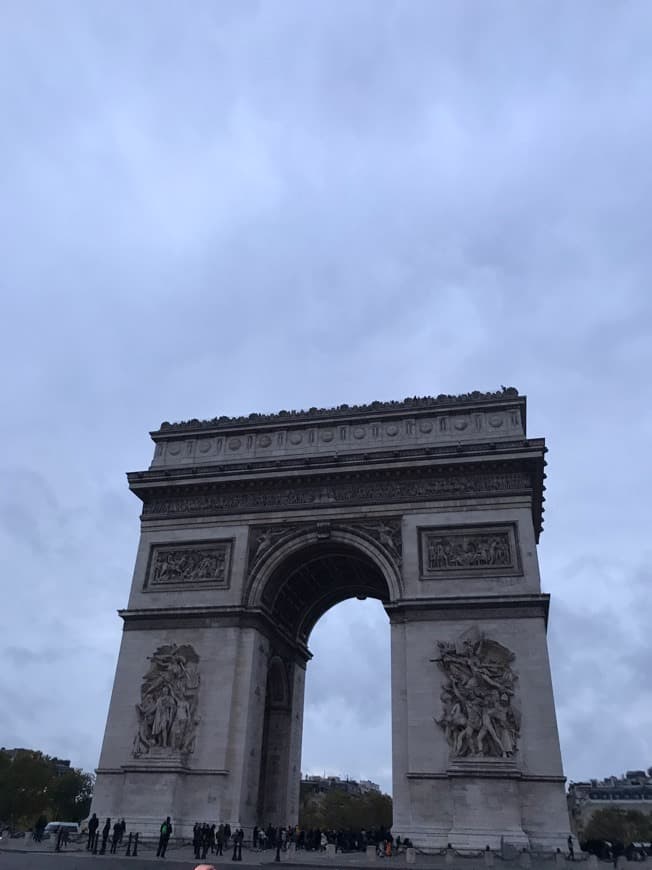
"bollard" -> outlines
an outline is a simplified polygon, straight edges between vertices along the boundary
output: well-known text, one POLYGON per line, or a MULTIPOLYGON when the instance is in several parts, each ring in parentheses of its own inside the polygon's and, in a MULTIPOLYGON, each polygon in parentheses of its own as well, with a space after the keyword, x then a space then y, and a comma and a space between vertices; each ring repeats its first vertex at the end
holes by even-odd
POLYGON ((127 850, 126 851, 126 856, 131 856, 132 835, 130 831, 128 838, 127 850))
POLYGON ((138 849, 139 833, 137 832, 135 833, 134 842, 134 846, 132 856, 135 857, 138 855, 138 849))
POLYGON ((331 858, 335 858, 336 854, 336 848, 335 844, 329 843, 328 843, 326 847, 326 851, 327 857, 331 858))
POLYGON ((520 854, 519 859, 519 865, 524 868, 531 868, 531 857, 528 851, 524 848, 520 854))
POLYGON ((372 862, 376 860, 377 856, 377 850, 375 845, 366 845, 366 851, 367 861, 372 862))
POLYGON ((412 847, 408 847, 406 850, 406 864, 414 864, 416 860, 416 850, 412 847))
POLYGON ((98 849, 99 833, 96 831, 94 836, 92 848, 92 854, 97 855, 98 853, 98 849))

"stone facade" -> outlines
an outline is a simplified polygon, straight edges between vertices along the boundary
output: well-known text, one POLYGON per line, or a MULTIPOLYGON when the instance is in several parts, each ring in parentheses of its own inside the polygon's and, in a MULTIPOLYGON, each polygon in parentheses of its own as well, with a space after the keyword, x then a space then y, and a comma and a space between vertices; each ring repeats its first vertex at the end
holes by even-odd
POLYGON ((525 398, 506 388, 501 392, 272 415, 166 425, 153 434, 155 453, 150 470, 129 474, 130 488, 143 502, 141 535, 128 606, 123 612, 124 630, 92 808, 101 816, 124 816, 131 830, 156 831, 163 817, 171 814, 177 833, 189 833, 196 819, 211 819, 250 829, 256 824, 297 822, 304 688, 310 631, 327 609, 350 596, 379 598, 391 622, 394 831, 422 848, 498 846, 501 840, 544 848, 564 847, 569 829, 546 642, 548 596, 541 594, 536 547, 542 524, 545 442, 526 436, 525 398))

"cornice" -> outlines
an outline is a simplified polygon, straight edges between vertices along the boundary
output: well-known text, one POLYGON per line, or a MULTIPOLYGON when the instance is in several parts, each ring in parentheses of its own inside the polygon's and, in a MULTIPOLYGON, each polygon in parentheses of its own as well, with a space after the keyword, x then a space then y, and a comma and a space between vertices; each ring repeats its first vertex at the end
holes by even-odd
POLYGON ((420 598, 406 599, 384 606, 393 624, 416 621, 430 621, 434 619, 448 620, 453 619, 468 619, 470 614, 476 619, 505 618, 544 618, 547 627, 550 602, 550 595, 543 593, 533 594, 510 595, 500 594, 477 596, 442 596, 435 598, 420 598))
POLYGON ((222 627, 255 628, 268 637, 277 650, 280 646, 285 653, 297 657, 299 662, 304 665, 312 656, 307 646, 285 632, 264 609, 239 606, 207 607, 193 607, 143 608, 131 608, 119 610, 118 614, 124 621, 123 631, 194 629, 222 627))
POLYGON ((263 514, 278 511, 346 507, 384 504, 396 510, 407 503, 522 495, 530 497, 534 526, 538 537, 542 524, 544 480, 544 446, 541 440, 535 447, 512 451, 508 455, 470 456, 459 455, 438 460, 421 458, 420 462, 356 464, 350 467, 331 466, 322 468, 307 466, 290 472, 287 468, 261 473, 253 469, 246 475, 231 476, 209 475, 205 470, 163 473, 145 472, 129 475, 130 488, 144 502, 142 520, 197 516, 263 514))

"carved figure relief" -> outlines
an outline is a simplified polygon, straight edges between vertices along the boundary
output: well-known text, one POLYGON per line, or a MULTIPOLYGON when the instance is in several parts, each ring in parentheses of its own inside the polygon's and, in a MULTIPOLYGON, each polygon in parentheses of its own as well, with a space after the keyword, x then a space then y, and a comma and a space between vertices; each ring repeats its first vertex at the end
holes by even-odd
POLYGON ((200 680, 198 669, 199 657, 191 645, 180 646, 172 644, 158 647, 149 659, 150 666, 142 681, 140 703, 136 705, 138 727, 132 750, 134 757, 149 755, 189 754, 193 752, 198 722, 197 709, 200 680))
POLYGON ((402 533, 400 520, 382 518, 382 519, 364 522, 351 521, 334 524, 325 522, 256 527, 251 528, 249 542, 249 565, 251 570, 258 561, 264 558, 276 544, 298 533, 315 530, 319 539, 328 539, 334 528, 358 530, 370 536, 384 548, 399 567, 402 561, 402 533))
POLYGON ((231 542, 223 542, 209 545, 189 545, 178 547, 153 547, 146 587, 180 586, 185 587, 194 585, 207 586, 227 586, 231 542))
POLYGON ((358 523, 351 523, 352 527, 360 529, 370 535, 384 547, 399 567, 402 562, 402 533, 400 520, 387 519, 380 519, 374 522, 358 523))
POLYGON ((453 535, 449 536, 433 535, 428 535, 428 568, 432 570, 463 567, 480 567, 484 566, 499 567, 511 566, 512 562, 509 539, 507 533, 497 533, 489 535, 453 535))
POLYGON ((461 575, 489 577, 493 575, 514 575, 522 573, 515 524, 503 524, 490 527, 462 527, 431 530, 423 528, 420 533, 421 563, 422 579, 448 579, 461 575))
POLYGON ((515 702, 517 676, 511 666, 515 658, 513 653, 497 642, 486 638, 475 628, 455 643, 438 642, 439 658, 435 659, 446 678, 441 693, 442 717, 435 720, 445 733, 453 757, 511 758, 516 751, 520 732, 520 713, 515 702))
POLYGON ((444 497, 475 496, 487 493, 522 491, 531 489, 532 482, 529 474, 524 472, 503 472, 501 473, 449 474, 416 480, 404 479, 377 481, 338 482, 329 487, 297 484, 292 487, 233 491, 220 488, 209 494, 154 497, 146 499, 143 509, 144 516, 166 516, 197 513, 231 513, 239 511, 288 509, 337 504, 380 503, 390 501, 412 501, 444 497))
POLYGON ((275 526, 256 527, 251 529, 249 543, 249 561, 250 565, 264 557, 273 546, 279 541, 297 531, 301 527, 296 525, 279 525, 275 526))

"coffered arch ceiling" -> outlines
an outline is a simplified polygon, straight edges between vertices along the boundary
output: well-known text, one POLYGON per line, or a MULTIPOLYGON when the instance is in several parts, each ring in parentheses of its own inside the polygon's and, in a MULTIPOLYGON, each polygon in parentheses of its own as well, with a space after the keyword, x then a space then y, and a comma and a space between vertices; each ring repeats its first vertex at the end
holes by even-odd
POLYGON ((287 557, 274 571, 267 581, 262 596, 262 602, 279 626, 298 640, 306 643, 313 628, 324 613, 336 604, 353 597, 378 599, 385 604, 389 603, 391 598, 387 583, 381 571, 371 558, 352 545, 340 542, 331 541, 310 544, 287 557))

